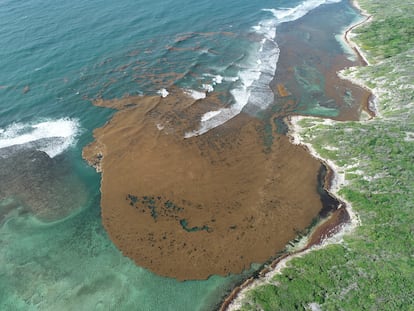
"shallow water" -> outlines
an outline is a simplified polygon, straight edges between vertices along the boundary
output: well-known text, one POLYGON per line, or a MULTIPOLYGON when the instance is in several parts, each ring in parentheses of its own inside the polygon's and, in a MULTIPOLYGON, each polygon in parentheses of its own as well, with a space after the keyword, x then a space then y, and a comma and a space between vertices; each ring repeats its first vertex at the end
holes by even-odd
POLYGON ((99 210, 99 200, 98 195, 89 202, 96 207, 87 209, 58 224, 48 225, 40 222, 28 214, 10 218, 0 229, 3 248, 0 254, 1 274, 0 282, 2 289, 0 296, 3 310, 29 309, 52 310, 107 310, 111 309, 136 310, 202 310, 205 304, 211 305, 236 278, 211 277, 208 281, 181 282, 159 277, 137 266, 128 259, 122 256, 109 240, 100 223, 99 210))
MULTIPOLYGON (((241 276, 213 277, 206 281, 181 282, 157 276, 135 265, 112 245, 101 225, 99 202, 99 175, 81 159, 81 150, 92 138, 92 130, 104 124, 114 111, 91 105, 89 98, 116 98, 128 94, 154 94, 161 89, 173 86, 203 93, 212 89, 219 94, 224 106, 230 109, 230 117, 244 109, 255 114, 268 105, 278 108, 278 102, 268 85, 281 64, 274 65, 279 57, 278 48, 283 52, 283 42, 278 42, 278 31, 283 32, 283 27, 299 27, 313 16, 303 14, 312 9, 329 11, 331 19, 314 22, 312 28, 329 24, 333 37, 325 42, 325 48, 333 53, 343 54, 340 44, 331 39, 357 16, 346 1, 332 3, 313 9, 325 1, 309 0, 300 7, 301 1, 207 1, 201 2, 169 1, 161 6, 152 1, 63 1, 45 2, 31 1, 19 2, 7 0, 0 7, 0 67, 0 159, 1 164, 0 197, 0 305, 3 310, 92 310, 121 309, 154 310, 202 310, 218 303, 222 296, 241 276), (263 11, 263 9, 279 9, 279 11, 263 11), (296 22, 280 24, 290 19, 296 22)), ((298 82, 319 74, 312 63, 307 70, 299 68, 295 71, 298 82)), ((224 122, 226 113, 213 113, 204 117, 208 128, 224 122)), ((310 95, 317 83, 312 83, 308 94, 306 88, 292 87, 310 95)), ((306 113, 314 114, 319 112, 309 108, 306 113)), ((338 114, 334 106, 329 115, 338 114)))

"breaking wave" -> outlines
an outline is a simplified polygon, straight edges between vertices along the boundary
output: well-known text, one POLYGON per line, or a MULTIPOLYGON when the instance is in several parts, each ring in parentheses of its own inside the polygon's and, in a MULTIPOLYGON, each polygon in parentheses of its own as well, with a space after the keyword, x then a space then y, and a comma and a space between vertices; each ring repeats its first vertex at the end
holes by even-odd
POLYGON ((25 148, 33 148, 45 152, 52 158, 59 154, 60 154, 75 143, 77 134, 79 133, 79 121, 67 118, 63 118, 61 119, 45 121, 33 124, 14 123, 3 129, 0 128, 0 155, 4 156, 25 148))
POLYGON ((261 38, 260 43, 240 70, 238 76, 238 85, 230 91, 234 99, 234 104, 230 107, 208 112, 201 117, 201 123, 199 129, 186 133, 185 138, 200 135, 226 122, 236 116, 243 110, 249 113, 254 114, 266 108, 274 102, 274 94, 270 87, 270 83, 273 79, 276 71, 280 50, 276 41, 276 29, 278 24, 297 20, 321 5, 340 2, 342 0, 308 0, 292 8, 264 9, 262 11, 271 12, 274 18, 263 20, 251 29, 261 38))
POLYGON ((325 4, 338 3, 343 0, 309 0, 302 3, 295 7, 291 8, 269 9, 265 9, 262 11, 267 11, 272 13, 275 17, 277 19, 277 23, 280 24, 286 22, 294 21, 304 16, 308 13, 321 5, 325 4))

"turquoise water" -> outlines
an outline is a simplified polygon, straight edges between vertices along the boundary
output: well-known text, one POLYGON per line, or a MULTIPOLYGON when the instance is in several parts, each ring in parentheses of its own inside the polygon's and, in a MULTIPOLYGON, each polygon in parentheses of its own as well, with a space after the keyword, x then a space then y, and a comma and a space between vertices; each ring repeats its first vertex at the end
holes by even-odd
MULTIPOLYGON (((315 0, 301 1, 188 1, 182 0, 157 2, 144 0, 138 1, 13 1, 0 1, 0 165, 0 310, 210 310, 242 276, 214 277, 204 281, 181 282, 157 276, 135 265, 112 245, 101 225, 99 203, 99 175, 81 159, 81 150, 92 138, 92 131, 106 122, 114 111, 92 106, 90 99, 99 97, 113 98, 125 95, 150 94, 176 86, 187 90, 194 95, 213 90, 222 93, 230 115, 246 109, 255 113, 276 103, 269 85, 275 73, 279 50, 275 31, 279 24, 301 20, 306 13, 328 6, 349 10, 347 2, 315 0)), ((222 113, 205 124, 207 130, 225 121, 222 113)), ((337 33, 357 15, 352 11, 348 20, 336 23, 337 33)))

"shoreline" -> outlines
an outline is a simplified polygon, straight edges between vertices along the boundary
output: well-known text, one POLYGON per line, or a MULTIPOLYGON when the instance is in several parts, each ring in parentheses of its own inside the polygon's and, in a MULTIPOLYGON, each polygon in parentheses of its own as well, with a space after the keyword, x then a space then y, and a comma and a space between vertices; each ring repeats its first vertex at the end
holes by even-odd
POLYGON ((351 47, 364 64, 363 65, 365 66, 370 64, 367 58, 361 49, 352 39, 352 31, 357 28, 371 21, 373 17, 373 16, 361 8, 356 0, 352 0, 351 3, 352 6, 357 9, 364 18, 360 21, 346 29, 345 34, 344 32, 343 37, 346 43, 350 47, 351 47))
MULTIPOLYGON (((373 20, 373 15, 368 13, 368 12, 360 7, 357 0, 350 0, 351 5, 358 10, 363 17, 363 19, 355 24, 346 29, 342 37, 343 41, 351 48, 364 65, 362 66, 367 66, 371 65, 367 57, 360 47, 352 40, 353 36, 352 31, 357 28, 373 20)), ((338 73, 339 78, 349 81, 369 91, 371 94, 368 100, 366 108, 369 115, 368 121, 375 117, 380 116, 377 106, 378 96, 375 92, 362 81, 354 77, 347 77, 342 74, 342 72, 345 68, 338 73)))
MULTIPOLYGON (((245 292, 258 286, 269 283, 275 275, 280 274, 290 260, 304 256, 312 251, 321 249, 331 244, 341 243, 343 236, 353 230, 361 224, 358 216, 352 209, 352 205, 343 198, 338 195, 338 191, 346 184, 344 173, 340 173, 341 169, 330 160, 322 158, 313 147, 308 143, 303 142, 299 134, 302 128, 298 123, 308 116, 291 116, 286 118, 289 130, 288 135, 292 144, 302 146, 313 157, 319 161, 327 170, 324 184, 324 188, 327 193, 337 199, 339 204, 336 210, 326 218, 321 220, 310 230, 309 234, 302 238, 298 245, 304 240, 306 245, 299 250, 284 254, 274 260, 257 273, 246 280, 234 289, 226 298, 217 310, 222 311, 231 311, 239 309, 242 305, 242 301, 245 297, 245 292), (322 234, 326 231, 322 231, 320 236, 313 235, 323 226, 331 221, 337 211, 341 211, 345 210, 348 220, 339 223, 328 230, 329 234, 322 234), (316 238, 320 242, 311 242, 316 238)), ((323 119, 327 123, 335 123, 330 119, 323 119)))
MULTIPOLYGON (((285 118, 288 128, 288 136, 292 144, 304 147, 311 156, 319 160, 323 166, 327 169, 327 174, 325 178, 325 191, 339 201, 339 205, 336 210, 344 209, 350 220, 338 224, 332 231, 330 236, 320 236, 320 243, 313 244, 309 244, 314 232, 330 220, 332 215, 321 221, 317 224, 305 238, 307 241, 306 245, 301 249, 292 253, 285 254, 275 260, 268 266, 263 269, 253 276, 244 281, 241 285, 237 286, 222 302, 217 310, 222 311, 230 311, 239 309, 242 305, 242 301, 246 298, 246 292, 263 284, 270 283, 272 278, 276 275, 281 273, 289 261, 295 258, 301 257, 312 251, 321 249, 331 244, 341 243, 343 236, 351 232, 361 224, 360 220, 357 214, 353 211, 351 203, 338 195, 338 191, 347 183, 345 179, 345 173, 331 160, 322 158, 310 143, 305 143, 300 135, 302 128, 299 124, 300 120, 309 117, 296 115, 285 118)), ((360 47, 351 39, 352 30, 371 21, 373 16, 361 8, 356 0, 352 0, 351 5, 359 11, 365 18, 347 28, 343 34, 343 38, 346 44, 356 53, 357 57, 361 60, 362 66, 366 66, 370 64, 360 47)), ((370 91, 372 95, 370 97, 367 108, 372 112, 375 117, 379 114, 375 104, 377 98, 373 91, 359 81, 345 77, 339 74, 340 79, 346 79, 370 91)), ((323 119, 325 123, 334 123, 335 121, 328 119, 323 119)))

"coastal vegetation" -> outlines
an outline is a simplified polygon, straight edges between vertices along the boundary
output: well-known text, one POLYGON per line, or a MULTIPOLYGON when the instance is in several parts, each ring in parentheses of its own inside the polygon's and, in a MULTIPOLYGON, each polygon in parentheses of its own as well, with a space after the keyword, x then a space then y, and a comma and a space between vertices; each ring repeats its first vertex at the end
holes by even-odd
POLYGON ((302 142, 310 144, 321 157, 333 161, 339 173, 345 175, 345 181, 338 194, 351 204, 353 211, 357 213, 360 224, 350 233, 345 235, 341 241, 292 259, 281 273, 244 293, 241 305, 234 308, 240 310, 414 310, 414 257, 413 252, 414 226, 414 41, 413 23, 414 9, 412 3, 399 1, 361 0, 358 5, 373 17, 371 21, 355 29, 352 40, 358 44, 370 64, 364 67, 352 68, 341 71, 341 76, 370 88, 375 96, 377 115, 374 119, 364 118, 359 122, 329 122, 316 118, 303 118, 299 123, 302 142))

